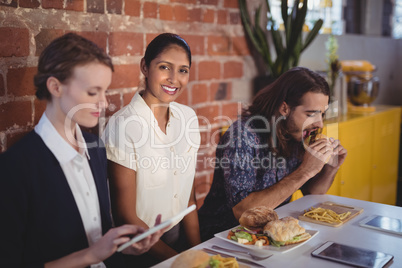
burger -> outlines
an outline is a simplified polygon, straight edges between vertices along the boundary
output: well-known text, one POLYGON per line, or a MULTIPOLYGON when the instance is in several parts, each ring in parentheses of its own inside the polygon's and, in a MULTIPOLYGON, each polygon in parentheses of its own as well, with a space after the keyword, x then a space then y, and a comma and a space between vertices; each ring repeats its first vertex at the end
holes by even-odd
POLYGON ((269 241, 267 236, 263 234, 263 227, 270 221, 277 220, 278 216, 275 211, 265 206, 258 206, 244 211, 239 219, 240 226, 234 228, 229 231, 227 238, 242 244, 251 245, 264 246, 269 245, 269 241))
POLYGON ((239 265, 235 258, 224 258, 219 255, 210 256, 206 253, 200 250, 187 250, 179 255, 172 264, 170 268, 224 268, 222 267, 229 268, 238 268, 239 265))
POLYGON ((305 231, 306 230, 297 223, 299 222, 296 218, 288 216, 290 217, 284 217, 284 218, 268 222, 263 229, 264 234, 268 236, 271 245, 280 246, 290 245, 293 244, 300 243, 309 239, 311 235, 305 231))
POLYGON ((326 138, 326 136, 322 134, 321 135, 322 129, 320 128, 317 128, 315 129, 307 131, 306 129, 303 133, 304 133, 303 138, 304 136, 304 142, 307 146, 308 145, 312 144, 319 139, 324 138, 326 138))
POLYGON ((271 221, 278 220, 278 216, 276 212, 273 210, 265 206, 258 206, 249 209, 243 212, 239 220, 240 225, 247 228, 251 230, 258 231, 262 230, 267 223, 271 221))

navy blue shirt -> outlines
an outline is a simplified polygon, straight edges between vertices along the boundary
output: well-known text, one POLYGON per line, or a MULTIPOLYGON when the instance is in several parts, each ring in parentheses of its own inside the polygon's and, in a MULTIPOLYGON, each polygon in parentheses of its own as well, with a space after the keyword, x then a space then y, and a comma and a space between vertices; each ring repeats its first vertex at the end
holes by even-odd
MULTIPOLYGON (((250 193, 263 190, 273 185, 292 172, 299 166, 301 162, 297 157, 297 152, 287 158, 276 155, 266 142, 267 132, 273 130, 268 128, 262 129, 257 127, 254 121, 243 118, 233 123, 220 140, 216 152, 216 160, 214 176, 212 185, 203 205, 199 211, 199 216, 201 236, 203 241, 211 238, 214 234, 233 227, 239 224, 233 215, 232 208, 249 195, 250 193)), ((291 197, 289 197, 284 203, 288 203, 291 197)))

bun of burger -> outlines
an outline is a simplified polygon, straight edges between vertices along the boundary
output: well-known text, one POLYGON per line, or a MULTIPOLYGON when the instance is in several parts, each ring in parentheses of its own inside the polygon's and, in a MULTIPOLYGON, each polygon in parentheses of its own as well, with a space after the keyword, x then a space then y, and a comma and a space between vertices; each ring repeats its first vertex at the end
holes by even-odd
POLYGON ((183 268, 208 267, 206 266, 200 266, 206 264, 207 266, 210 258, 208 254, 203 251, 199 250, 188 250, 178 255, 178 256, 173 263, 172 262, 171 268, 183 268))
POLYGON ((321 133, 322 129, 315 129, 311 131, 306 135, 304 142, 305 140, 305 144, 309 145, 312 144, 319 139, 327 138, 326 136, 321 133))
POLYGON ((254 230, 258 230, 263 229, 266 224, 271 221, 278 220, 278 216, 276 212, 273 210, 265 206, 257 206, 244 211, 239 220, 240 225, 249 229, 254 230))
POLYGON ((285 217, 281 219, 269 222, 264 226, 263 232, 269 237, 270 241, 273 245, 280 246, 294 244, 302 242, 309 239, 312 236, 304 231, 306 230, 297 223, 299 222, 296 218, 290 217, 285 217))
POLYGON ((199 250, 187 250, 179 255, 172 264, 170 268, 230 268, 239 268, 239 265, 235 258, 224 258, 219 255, 210 256, 203 251, 199 250))

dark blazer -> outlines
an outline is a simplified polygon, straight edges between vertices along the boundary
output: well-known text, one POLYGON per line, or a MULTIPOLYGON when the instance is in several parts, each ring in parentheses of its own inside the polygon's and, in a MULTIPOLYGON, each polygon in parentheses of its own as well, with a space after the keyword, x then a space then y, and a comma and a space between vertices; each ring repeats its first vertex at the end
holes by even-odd
MULTIPOLYGON (((88 247, 88 242, 79 211, 65 176, 60 165, 55 157, 35 131, 32 131, 21 140, 0 156, 0 267, 43 267, 44 263, 54 260, 88 247)), ((103 145, 99 146, 100 139, 91 134, 83 133, 85 139, 88 145, 88 150, 90 157, 89 162, 97 188, 102 222, 102 229, 104 235, 112 226, 107 178, 107 166, 106 153, 103 145)), ((109 267, 123 267, 120 254, 116 254, 104 262, 109 267)))

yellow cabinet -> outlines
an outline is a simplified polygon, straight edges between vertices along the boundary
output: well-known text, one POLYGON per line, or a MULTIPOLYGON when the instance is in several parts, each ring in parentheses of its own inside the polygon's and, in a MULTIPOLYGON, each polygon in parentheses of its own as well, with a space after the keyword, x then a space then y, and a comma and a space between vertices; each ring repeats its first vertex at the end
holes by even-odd
POLYGON ((336 120, 332 119, 325 122, 327 125, 325 131, 328 136, 334 137, 338 136, 342 144, 348 151, 348 156, 338 172, 333 184, 327 193, 335 195, 370 201, 395 205, 396 199, 398 168, 399 145, 401 122, 401 109, 398 107, 386 107, 382 106, 377 108, 375 113, 357 115, 349 114, 336 120))
POLYGON ((391 110, 382 113, 375 117, 374 122, 374 129, 372 162, 371 193, 371 201, 395 205, 396 199, 396 194, 398 171, 398 166, 399 146, 401 117, 400 113, 391 110))

